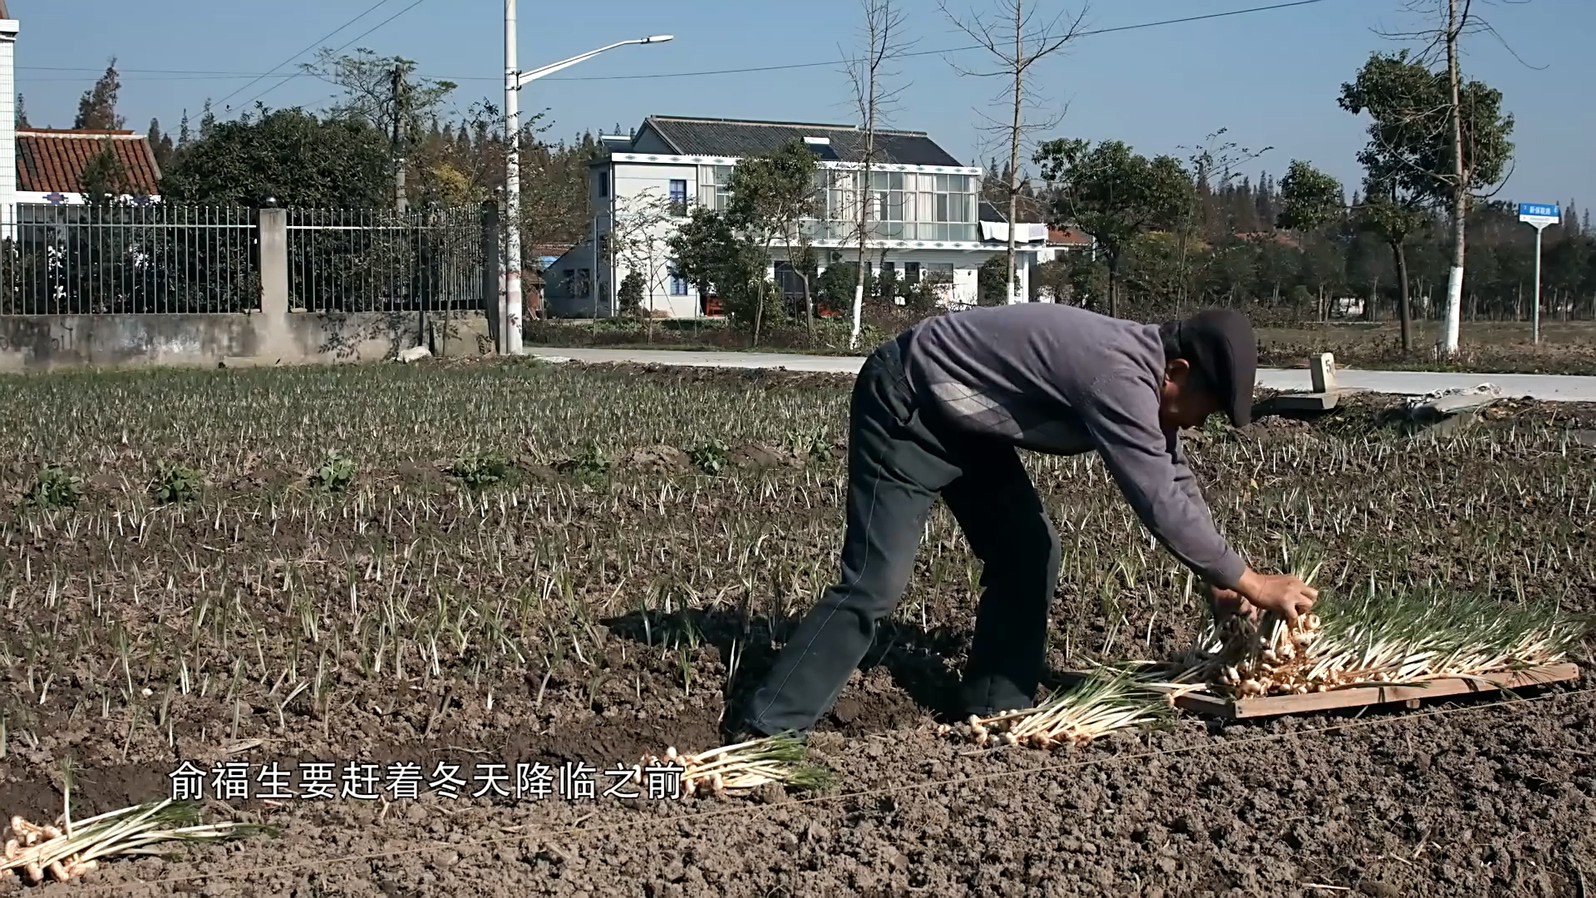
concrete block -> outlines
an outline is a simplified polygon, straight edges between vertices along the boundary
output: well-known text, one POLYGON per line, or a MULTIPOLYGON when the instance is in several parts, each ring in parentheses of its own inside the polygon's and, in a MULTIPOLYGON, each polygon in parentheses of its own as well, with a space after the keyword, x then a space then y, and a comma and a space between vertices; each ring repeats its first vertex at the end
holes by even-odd
POLYGON ((1268 403, 1272 411, 1310 412, 1317 411, 1328 411, 1337 407, 1340 393, 1332 392, 1314 392, 1303 394, 1282 394, 1271 398, 1268 403))
POLYGON ((1333 393, 1337 391, 1335 380, 1335 361, 1332 353, 1324 352, 1310 359, 1309 364, 1312 387, 1312 393, 1319 394, 1333 393))

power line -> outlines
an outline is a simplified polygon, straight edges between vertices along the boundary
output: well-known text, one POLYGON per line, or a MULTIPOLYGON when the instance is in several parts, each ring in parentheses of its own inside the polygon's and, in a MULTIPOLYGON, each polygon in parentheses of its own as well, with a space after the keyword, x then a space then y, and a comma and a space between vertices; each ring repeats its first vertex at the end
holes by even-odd
MULTIPOLYGON (((620 81, 702 77, 833 67, 848 61, 833 60, 722 69, 625 75, 571 76, 551 76, 544 81, 620 81)), ((1077 34, 1076 38, 1119 33, 1240 16, 1319 4, 1330 0, 1291 0, 1267 5, 1082 31, 1077 34)), ((253 78, 257 81, 271 76, 273 72, 258 74, 250 72, 160 69, 118 69, 119 74, 145 74, 162 77, 139 78, 134 80, 146 81, 213 80, 219 78, 253 78)), ((987 49, 979 44, 959 47, 901 53, 902 58, 940 55, 987 49)), ((19 66, 18 71, 97 72, 101 69, 43 66, 19 66)), ((441 77, 437 79, 457 82, 503 82, 501 76, 441 77)), ((292 79, 315 76, 303 72, 286 74, 280 84, 292 79)), ((63 78, 35 78, 30 81, 80 80, 63 78)), ((392 21, 422 1, 418 1, 386 21, 392 21)), ((383 25, 385 22, 354 39, 357 41, 383 25)))
POLYGON ((379 0, 375 4, 306 47, 227 95, 215 104, 224 108, 227 101, 305 54, 315 49, 324 42, 374 11, 391 0, 379 0))
MULTIPOLYGON (((340 53, 354 44, 425 2, 425 0, 416 0, 393 15, 352 39, 342 46, 330 51, 334 54, 340 53)), ((268 88, 258 93, 245 102, 245 106, 255 102, 288 82, 300 73, 292 73, 268 88)), ((378 6, 389 1, 383 0, 378 6)))
MULTIPOLYGON (((1291 1, 1227 11, 1076 32, 1075 38, 1133 31, 1278 10, 1317 4, 1328 0, 1291 0, 1291 1)), ((556 81, 602 81, 633 80, 724 75, 827 67, 845 64, 848 60, 829 61, 688 72, 634 75, 551 77, 543 80, 556 81)), ((988 49, 981 44, 960 47, 902 53, 899 58, 921 57, 988 49)))

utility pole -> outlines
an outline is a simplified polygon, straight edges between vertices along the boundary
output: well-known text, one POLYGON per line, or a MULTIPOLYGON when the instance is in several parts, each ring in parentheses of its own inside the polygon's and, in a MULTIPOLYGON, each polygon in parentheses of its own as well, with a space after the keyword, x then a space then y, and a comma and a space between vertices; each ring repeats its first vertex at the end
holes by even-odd
POLYGON ((402 124, 405 118, 404 95, 405 85, 402 67, 396 65, 392 73, 391 84, 391 95, 393 110, 391 141, 395 173, 395 195, 396 209, 401 215, 407 211, 406 166, 404 139, 402 124))
POLYGON ((502 311, 506 355, 521 355, 523 351, 522 328, 523 299, 521 281, 522 256, 521 241, 520 165, 519 76, 517 49, 517 0, 505 0, 504 26, 505 48, 505 137, 507 144, 506 169, 506 213, 503 226, 506 232, 506 246, 502 311))
POLYGON ((1445 41, 1449 88, 1449 112, 1453 157, 1453 194, 1451 206, 1452 246, 1442 344, 1443 355, 1451 356, 1458 353, 1465 267, 1469 179, 1464 153, 1458 48, 1459 36, 1464 24, 1460 19, 1459 0, 1449 0, 1445 41))
POLYGON ((505 0, 504 27, 505 51, 505 137, 507 145, 505 194, 506 204, 503 226, 506 230, 505 265, 501 279, 502 315, 505 354, 518 355, 523 353, 521 322, 523 302, 521 287, 522 260, 521 254, 520 150, 521 130, 518 99, 519 90, 528 83, 563 70, 614 48, 635 44, 655 44, 671 41, 672 35, 659 35, 620 41, 525 72, 519 71, 516 47, 516 0, 505 0))

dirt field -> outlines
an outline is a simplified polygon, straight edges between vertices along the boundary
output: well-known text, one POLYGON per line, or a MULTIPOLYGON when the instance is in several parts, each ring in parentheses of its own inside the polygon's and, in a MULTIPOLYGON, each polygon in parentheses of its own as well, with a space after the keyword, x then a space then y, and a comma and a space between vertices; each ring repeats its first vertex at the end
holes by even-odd
MULTIPOLYGON (((63 764, 71 762, 75 818, 169 795, 185 761, 204 771, 205 818, 279 825, 279 837, 193 848, 168 859, 119 860, 45 894, 257 896, 652 895, 1587 895, 1596 876, 1596 765, 1589 677, 1569 687, 1399 709, 1221 725, 1184 714, 1168 731, 1115 736, 1082 750, 973 752, 935 730, 966 650, 978 569, 945 511, 934 516, 907 601, 812 743, 838 780, 829 793, 678 802, 600 797, 616 783, 603 772, 665 747, 710 748, 726 700, 760 674, 790 623, 835 574, 845 382, 814 375, 483 365, 50 376, 8 380, 0 397, 5 489, 18 500, 2 511, 0 813, 42 821, 61 813, 63 764), (405 797, 416 782, 464 790, 405 797)), ((1491 421, 1438 440, 1384 423, 1389 403, 1369 398, 1315 424, 1269 419, 1247 432, 1194 433, 1189 444, 1222 527, 1262 566, 1322 556, 1327 590, 1380 582, 1596 611, 1595 452, 1575 436, 1596 428, 1594 408, 1505 405, 1491 421)), ((1200 610, 1175 562, 1152 546, 1094 459, 1030 459, 1067 547, 1049 661, 1060 671, 1092 658, 1161 657, 1192 637, 1200 610)), ((0 895, 35 891, 7 879, 0 895)))

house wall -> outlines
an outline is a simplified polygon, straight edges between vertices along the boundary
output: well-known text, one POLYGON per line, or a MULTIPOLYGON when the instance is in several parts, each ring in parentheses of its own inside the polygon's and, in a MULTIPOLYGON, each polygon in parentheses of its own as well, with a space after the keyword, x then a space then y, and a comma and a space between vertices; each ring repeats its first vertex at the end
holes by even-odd
POLYGON ((16 19, 0 18, 0 221, 15 221, 16 190, 17 185, 15 51, 20 25, 16 19))
POLYGON ((645 127, 638 134, 629 152, 655 154, 674 154, 675 150, 665 143, 653 129, 645 127))
MULTIPOLYGON (((907 263, 917 263, 923 266, 937 264, 953 264, 952 292, 948 297, 949 302, 959 304, 974 304, 978 297, 978 273, 980 268, 994 253, 983 250, 958 251, 940 250, 889 250, 884 261, 894 265, 899 277, 903 276, 907 263)), ((882 270, 882 257, 878 249, 867 254, 867 262, 873 275, 879 276, 882 270)), ((853 264, 857 262, 857 251, 837 250, 843 257, 834 264, 853 264)), ((822 273, 828 265, 822 264, 816 267, 822 273)), ((823 251, 826 259, 830 257, 830 251, 823 251)))
MULTIPOLYGON (((84 205, 84 199, 83 194, 79 192, 70 192, 59 194, 60 200, 53 203, 50 198, 52 194, 36 191, 14 191, 15 202, 20 205, 84 205)), ((125 202, 130 201, 146 200, 150 202, 157 203, 161 201, 160 196, 138 197, 128 194, 121 194, 118 199, 125 202)))
POLYGON ((592 290, 593 244, 590 239, 575 246, 545 269, 544 310, 548 316, 558 318, 609 317, 608 300, 599 300, 599 306, 595 307, 596 291, 592 290))
POLYGON ((683 284, 684 294, 673 294, 669 268, 669 240, 695 202, 699 191, 697 166, 682 164, 617 164, 610 167, 610 197, 597 199, 599 212, 596 228, 602 246, 607 240, 613 242, 615 259, 613 266, 601 256, 598 284, 600 306, 618 307, 617 292, 622 281, 631 271, 639 273, 644 281, 642 313, 671 318, 698 317, 701 308, 696 291, 683 284), (686 202, 679 216, 668 211, 671 180, 683 180, 686 202))

